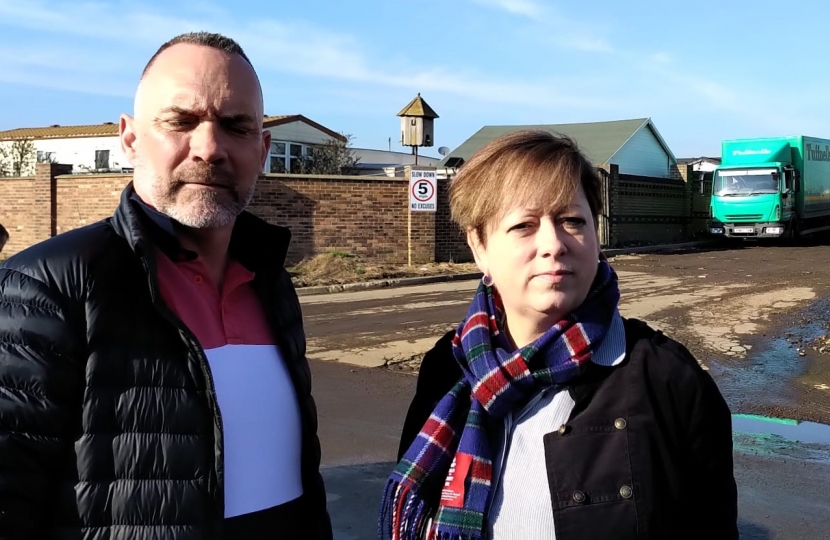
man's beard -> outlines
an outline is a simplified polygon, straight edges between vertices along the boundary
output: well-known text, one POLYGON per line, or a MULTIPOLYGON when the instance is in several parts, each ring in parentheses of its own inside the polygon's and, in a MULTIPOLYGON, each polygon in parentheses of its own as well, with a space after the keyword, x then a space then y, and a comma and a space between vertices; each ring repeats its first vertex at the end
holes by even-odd
POLYGON ((170 181, 157 176, 153 179, 151 188, 152 202, 156 209, 183 225, 193 228, 220 228, 232 223, 239 214, 246 209, 254 195, 254 182, 246 191, 240 191, 238 182, 235 176, 224 170, 204 162, 184 166, 174 172, 170 181), (206 189, 186 184, 201 184, 218 187, 218 189, 206 189))

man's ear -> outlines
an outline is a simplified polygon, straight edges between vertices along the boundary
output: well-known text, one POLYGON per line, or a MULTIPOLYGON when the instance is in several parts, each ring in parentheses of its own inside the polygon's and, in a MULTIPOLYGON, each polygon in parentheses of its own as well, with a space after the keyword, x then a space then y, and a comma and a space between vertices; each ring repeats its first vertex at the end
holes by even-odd
POLYGON ((133 166, 135 166, 135 158, 137 153, 136 144, 135 122, 133 118, 126 114, 122 114, 120 117, 119 126, 119 134, 122 151, 124 155, 133 166))
POLYGON ((261 170, 264 170, 267 161, 269 156, 270 150, 270 146, 272 137, 272 133, 268 129, 262 131, 262 137, 263 145, 261 159, 261 170))
POLYGON ((467 231, 467 242, 472 252, 476 264, 482 273, 486 275, 488 274, 489 268, 487 260, 486 248, 478 232, 475 228, 469 228, 467 231))

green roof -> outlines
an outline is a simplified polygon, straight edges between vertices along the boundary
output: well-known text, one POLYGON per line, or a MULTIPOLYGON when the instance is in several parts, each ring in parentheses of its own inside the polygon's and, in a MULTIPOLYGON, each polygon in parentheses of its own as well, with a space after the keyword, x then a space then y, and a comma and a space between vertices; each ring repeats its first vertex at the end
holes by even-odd
POLYGON ((494 139, 512 132, 528 129, 540 129, 567 136, 575 140, 582 151, 594 165, 609 163, 612 158, 637 131, 648 125, 669 155, 673 155, 651 122, 649 118, 587 123, 536 125, 485 126, 445 157, 438 166, 443 166, 447 159, 458 157, 468 160, 476 152, 494 139))

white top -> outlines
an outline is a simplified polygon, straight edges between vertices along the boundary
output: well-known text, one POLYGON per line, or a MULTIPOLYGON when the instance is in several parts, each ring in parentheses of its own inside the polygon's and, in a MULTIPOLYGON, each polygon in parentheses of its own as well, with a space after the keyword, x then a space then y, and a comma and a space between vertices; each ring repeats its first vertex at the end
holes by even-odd
POLYGON ((290 374, 276 346, 272 345, 226 345, 205 351, 210 365, 224 429, 225 518, 234 517, 267 509, 296 499, 303 494, 301 474, 301 416, 290 374))
MULTIPOLYGON (((554 431, 567 422, 575 404, 566 389, 552 388, 538 393, 525 408, 516 414, 510 414, 505 420, 505 429, 501 437, 495 437, 496 447, 493 464, 493 486, 489 511, 487 538, 494 540, 548 540, 555 539, 555 532, 543 441, 545 435, 554 431)), ((617 312, 606 336, 590 359, 593 363, 605 366, 617 365, 624 359, 626 350, 625 333, 622 319, 617 312)))

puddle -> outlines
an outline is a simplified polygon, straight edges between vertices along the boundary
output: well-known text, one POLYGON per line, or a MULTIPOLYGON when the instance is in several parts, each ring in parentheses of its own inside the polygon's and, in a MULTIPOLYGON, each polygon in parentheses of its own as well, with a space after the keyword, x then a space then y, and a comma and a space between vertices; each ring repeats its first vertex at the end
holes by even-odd
MULTIPOLYGON (((812 303, 804 309, 777 321, 775 336, 758 340, 746 358, 725 360, 711 359, 708 366, 731 410, 747 413, 774 409, 779 406, 785 409, 803 407, 793 381, 803 374, 809 360, 799 352, 806 350, 812 354, 808 347, 810 343, 827 334, 827 322, 830 318, 830 297, 825 297, 812 303)), ((733 447, 736 453, 777 458, 786 458, 830 464, 830 425, 744 414, 733 414, 733 447)))
POLYGON ((732 416, 733 431, 748 434, 761 434, 776 435, 795 442, 805 443, 830 444, 830 425, 808 422, 801 422, 794 420, 772 418, 754 415, 736 414, 732 416))
POLYGON ((816 423, 751 415, 737 414, 732 416, 733 434, 733 448, 737 452, 768 457, 783 457, 800 460, 820 462, 830 464, 830 426, 816 423))
POLYGON ((758 341, 747 358, 722 363, 712 358, 708 364, 711 373, 732 410, 750 410, 759 403, 769 406, 798 406, 797 396, 790 381, 801 375, 806 365, 805 358, 799 355, 799 348, 825 335, 827 331, 825 326, 830 310, 830 296, 814 302, 807 308, 779 323, 785 328, 776 332, 784 336, 758 341))

